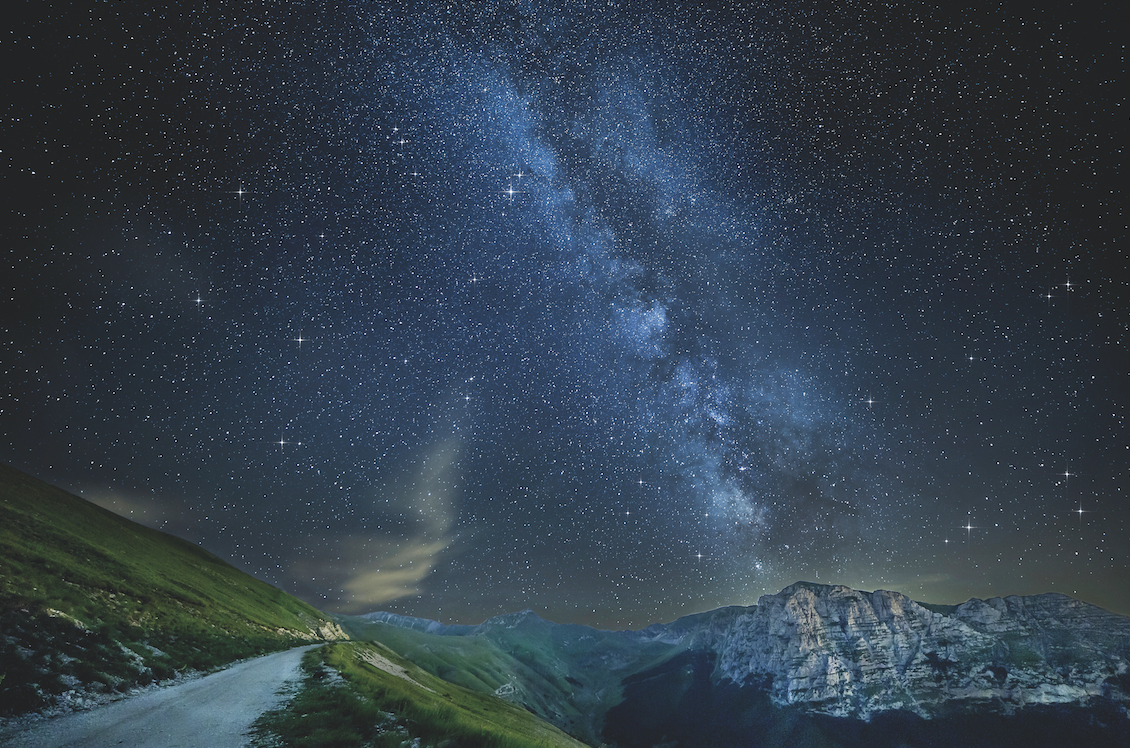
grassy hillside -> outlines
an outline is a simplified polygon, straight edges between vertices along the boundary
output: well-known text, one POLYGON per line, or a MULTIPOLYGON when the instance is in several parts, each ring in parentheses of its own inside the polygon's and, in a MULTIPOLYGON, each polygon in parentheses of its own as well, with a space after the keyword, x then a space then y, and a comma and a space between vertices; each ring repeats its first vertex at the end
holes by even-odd
POLYGON ((115 690, 168 677, 184 667, 205 670, 236 659, 335 634, 336 627, 319 611, 289 595, 238 570, 217 557, 188 542, 138 524, 4 465, 0 467, 0 714, 15 714, 85 697, 91 692, 115 690))
POLYGON ((636 643, 614 632, 601 631, 581 626, 553 624, 531 615, 513 614, 489 621, 474 635, 437 635, 347 616, 336 617, 352 638, 381 643, 437 677, 480 693, 494 694, 521 705, 570 734, 593 744, 600 744, 605 713, 623 699, 623 680, 635 673, 658 665, 679 654, 681 647, 656 642, 636 643))
POLYGON ((308 653, 304 664, 309 674, 300 693, 285 709, 265 715, 258 723, 258 745, 288 745, 316 748, 323 746, 386 746, 399 748, 404 745, 491 748, 581 748, 585 745, 521 708, 493 696, 466 689, 436 677, 378 643, 338 642, 308 653))

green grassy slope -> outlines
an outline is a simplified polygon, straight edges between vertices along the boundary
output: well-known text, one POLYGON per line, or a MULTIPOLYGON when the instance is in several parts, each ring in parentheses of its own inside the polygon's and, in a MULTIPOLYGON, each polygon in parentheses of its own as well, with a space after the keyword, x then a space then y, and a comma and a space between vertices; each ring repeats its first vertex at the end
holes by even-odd
POLYGON ((308 653, 305 664, 309 674, 302 691, 286 709, 266 715, 258 725, 262 742, 269 745, 334 746, 397 746, 415 744, 425 746, 512 748, 581 748, 585 745, 520 707, 493 696, 466 689, 436 677, 379 643, 339 642, 308 653), (343 677, 336 683, 325 676, 324 664, 343 677))
POLYGON ((519 704, 572 735, 594 744, 600 743, 604 714, 623 699, 623 679, 675 657, 682 648, 668 644, 632 642, 613 632, 600 631, 580 626, 556 625, 532 616, 498 625, 487 625, 479 634, 455 636, 431 634, 353 617, 337 616, 343 628, 354 639, 379 642, 435 676, 477 692, 498 695, 519 704))
POLYGON ((333 635, 336 628, 322 612, 242 572, 195 545, 131 521, 5 465, 0 465, 0 706, 0 714, 14 714, 43 707, 92 691, 119 689, 168 676, 182 668, 206 669, 251 655, 333 635))

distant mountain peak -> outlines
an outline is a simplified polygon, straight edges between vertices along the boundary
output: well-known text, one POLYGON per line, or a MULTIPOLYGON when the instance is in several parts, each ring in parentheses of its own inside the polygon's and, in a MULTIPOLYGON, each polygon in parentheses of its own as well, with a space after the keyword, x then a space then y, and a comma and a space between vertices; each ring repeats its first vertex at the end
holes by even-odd
POLYGON ((596 641, 618 642, 599 660, 605 667, 626 667, 633 657, 617 647, 674 647, 673 651, 702 652, 714 663, 711 678, 741 686, 751 683, 768 684, 771 699, 779 705, 793 704, 821 714, 866 719, 881 712, 904 711, 928 718, 952 708, 985 705, 1006 713, 1033 704, 1080 705, 1099 696, 1130 705, 1125 683, 1130 679, 1130 619, 1059 593, 972 599, 958 605, 920 604, 899 591, 861 591, 842 585, 799 581, 772 595, 761 596, 756 606, 733 606, 685 616, 669 624, 653 624, 639 631, 607 632, 580 626, 560 628, 529 609, 494 617, 477 626, 448 627, 429 620, 386 614, 371 614, 367 618, 428 633, 484 637, 498 641, 549 641, 550 634, 565 647, 588 652, 596 641))

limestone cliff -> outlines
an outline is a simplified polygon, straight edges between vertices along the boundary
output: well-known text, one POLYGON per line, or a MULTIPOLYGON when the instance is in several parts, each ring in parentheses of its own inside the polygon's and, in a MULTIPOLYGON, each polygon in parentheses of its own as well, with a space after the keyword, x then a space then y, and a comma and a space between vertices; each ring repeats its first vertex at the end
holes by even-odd
POLYGON ((710 615, 698 626, 658 626, 642 632, 647 638, 712 650, 717 656, 716 678, 737 683, 768 682, 775 703, 803 705, 819 713, 867 719, 879 711, 907 710, 928 718, 937 714, 943 705, 974 706, 986 704, 1005 712, 1030 704, 1081 703, 1094 696, 1106 696, 1126 705, 1130 666, 1130 620, 1060 594, 971 600, 959 607, 924 606, 895 591, 862 592, 841 586, 796 583, 775 595, 763 596, 756 606, 710 615))

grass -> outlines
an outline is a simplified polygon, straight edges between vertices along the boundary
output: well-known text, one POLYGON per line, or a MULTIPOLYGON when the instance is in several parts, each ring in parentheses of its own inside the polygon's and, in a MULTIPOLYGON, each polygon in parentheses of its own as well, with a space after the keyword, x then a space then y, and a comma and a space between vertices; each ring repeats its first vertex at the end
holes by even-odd
POLYGON ((366 746, 398 747, 418 741, 421 746, 505 748, 580 748, 584 745, 530 713, 496 697, 468 690, 434 677, 383 646, 371 643, 337 642, 308 653, 303 661, 307 676, 300 692, 286 708, 263 716, 257 724, 258 744, 304 748, 318 748, 366 746), (389 673, 363 660, 365 652, 374 652, 406 670, 413 682, 389 673))
POLYGON ((285 593, 238 570, 212 554, 181 539, 140 525, 5 465, 0 465, 0 674, 0 715, 12 715, 53 705, 65 691, 114 691, 166 678, 185 668, 202 670, 318 637, 313 629, 328 622, 324 614, 285 593))
POLYGON ((472 635, 436 635, 350 617, 337 617, 352 639, 379 642, 433 675, 476 692, 493 695, 501 686, 512 692, 505 699, 522 704, 543 719, 586 742, 600 743, 604 714, 623 698, 623 678, 671 658, 681 649, 669 644, 632 642, 617 634, 578 626, 558 626, 534 619, 515 627, 493 626, 472 635))

